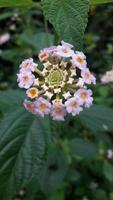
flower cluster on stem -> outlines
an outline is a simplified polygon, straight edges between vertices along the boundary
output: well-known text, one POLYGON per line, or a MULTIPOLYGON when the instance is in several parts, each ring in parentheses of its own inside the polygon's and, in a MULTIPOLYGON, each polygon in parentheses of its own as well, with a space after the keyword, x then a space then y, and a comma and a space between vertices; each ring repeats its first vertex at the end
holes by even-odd
POLYGON ((40 68, 31 58, 24 60, 20 66, 20 70, 17 76, 18 86, 21 88, 25 88, 28 99, 25 99, 24 104, 25 108, 30 112, 38 116, 44 117, 46 115, 50 115, 54 120, 63 121, 68 113, 73 115, 72 116, 78 115, 83 109, 83 107, 91 107, 93 100, 91 88, 90 90, 86 87, 91 84, 96 84, 95 76, 91 73, 87 67, 86 57, 83 52, 74 51, 72 45, 61 40, 61 45, 49 47, 41 50, 38 56, 41 64, 40 68))

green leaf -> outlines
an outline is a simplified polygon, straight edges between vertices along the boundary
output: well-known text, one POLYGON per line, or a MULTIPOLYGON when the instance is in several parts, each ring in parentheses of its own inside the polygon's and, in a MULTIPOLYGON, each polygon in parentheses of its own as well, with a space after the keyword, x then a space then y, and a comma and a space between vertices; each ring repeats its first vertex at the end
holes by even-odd
POLYGON ((98 4, 109 3, 113 3, 113 0, 90 0, 91 4, 95 4, 94 5, 98 4))
POLYGON ((0 0, 0 7, 9 7, 22 6, 28 6, 33 4, 32 0, 0 0))
POLYGON ((50 197, 47 198, 47 200, 65 200, 65 193, 63 189, 61 191, 57 191, 51 194, 50 197))
POLYGON ((9 200, 16 199, 17 193, 18 195, 21 190, 25 189, 26 194, 24 195, 26 196, 25 200, 31 200, 38 189, 39 174, 45 157, 45 153, 47 147, 51 141, 51 132, 49 123, 49 119, 47 118, 42 119, 42 118, 35 117, 26 111, 23 107, 22 102, 22 97, 20 92, 14 91, 6 91, 0 93, 0 107, 7 105, 6 106, 6 113, 0 124, 0 194, 1 200, 9 200), (28 188, 32 187, 33 184, 34 186, 31 193, 27 192, 28 188), (2 102, 4 98, 5 102, 2 102), (9 107, 13 107, 10 110, 9 107), (20 101, 21 103, 21 108, 20 105, 20 101))
POLYGON ((69 42, 75 46, 76 50, 78 50, 83 47, 82 46, 83 38, 85 29, 87 24, 88 12, 89 4, 89 0, 69 0, 71 1, 67 0, 42 0, 43 5, 44 13, 47 18, 53 25, 57 33, 60 37, 60 39, 62 39, 67 42, 69 42))
POLYGON ((90 129, 95 132, 98 131, 109 131, 113 132, 113 109, 111 109, 107 107, 99 105, 95 105, 95 106, 90 107, 92 108, 87 109, 84 111, 80 113, 79 118, 80 119, 82 124, 86 127, 90 129))
POLYGON ((25 32, 19 36, 19 40, 27 44, 27 45, 31 45, 35 50, 37 54, 41 49, 42 49, 48 46, 52 46, 54 42, 54 36, 52 34, 48 33, 41 32, 36 34, 33 34, 32 32, 32 34, 25 32))
POLYGON ((92 159, 96 158, 98 152, 96 146, 92 143, 88 141, 86 141, 82 139, 78 138, 74 138, 76 139, 72 139, 70 142, 70 148, 71 152, 74 156, 86 159, 92 159))
POLYGON ((10 112, 8 111, 13 110, 19 106, 23 104, 24 96, 25 98, 24 92, 16 90, 9 90, 5 91, 0 91, 0 111, 4 113, 6 112, 10 112))
MULTIPOLYGON (((15 59, 15 56, 17 60, 19 56, 20 59, 20 56, 23 52, 21 54, 20 50, 15 48, 15 50, 13 51, 10 49, 4 50, 3 53, 2 51, 0 55, 0 59, 3 58, 1 59, 7 60, 12 62, 13 59, 15 59)), ((20 61, 20 60, 19 59, 19 61, 20 61)))
POLYGON ((45 193, 53 192, 55 190, 59 187, 63 180, 67 171, 68 167, 68 162, 65 153, 59 148, 61 147, 56 146, 52 146, 49 150, 47 159, 42 168, 42 170, 40 176, 40 182, 41 190, 45 193))
POLYGON ((81 176, 81 175, 78 171, 74 169, 70 169, 69 171, 68 169, 68 173, 67 180, 72 183, 76 183, 80 180, 81 176))
POLYGON ((109 162, 105 161, 104 164, 103 168, 103 172, 107 180, 113 183, 113 164, 112 166, 109 162))
POLYGON ((7 12, 0 14, 0 20, 4 20, 13 16, 13 12, 7 11, 7 12))
POLYGON ((108 198, 106 191, 105 191, 102 189, 96 189, 93 191, 92 189, 92 199, 94 200, 98 200, 102 199, 103 200, 107 200, 108 198))

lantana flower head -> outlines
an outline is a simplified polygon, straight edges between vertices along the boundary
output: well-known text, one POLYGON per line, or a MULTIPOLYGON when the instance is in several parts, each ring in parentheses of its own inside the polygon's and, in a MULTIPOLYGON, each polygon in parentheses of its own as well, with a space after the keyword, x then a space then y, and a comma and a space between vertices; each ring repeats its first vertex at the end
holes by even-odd
POLYGON ((78 115, 83 109, 83 107, 91 107, 93 100, 92 91, 86 87, 91 84, 95 84, 96 80, 93 74, 88 70, 87 64, 86 57, 83 52, 75 51, 73 45, 70 44, 63 41, 61 41, 61 45, 49 47, 41 50, 38 56, 40 63, 40 67, 34 62, 32 58, 24 60, 20 66, 20 70, 16 77, 18 77, 17 81, 20 88, 25 88, 26 90, 27 99, 24 101, 24 105, 27 110, 32 113, 38 116, 44 117, 45 115, 49 115, 54 119, 52 120, 62 121, 65 119, 66 115, 70 114, 74 116, 78 115))

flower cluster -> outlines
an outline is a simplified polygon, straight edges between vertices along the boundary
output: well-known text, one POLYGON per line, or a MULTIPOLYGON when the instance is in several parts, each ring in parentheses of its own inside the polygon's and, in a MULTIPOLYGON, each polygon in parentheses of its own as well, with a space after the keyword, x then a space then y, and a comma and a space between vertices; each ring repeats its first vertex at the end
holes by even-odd
POLYGON ((101 77, 101 83, 105 84, 108 83, 113 82, 113 69, 108 71, 101 77))
POLYGON ((40 67, 35 63, 32 58, 23 61, 20 66, 20 70, 18 75, 17 73, 18 80, 18 84, 20 88, 25 88, 28 99, 25 100, 24 103, 25 108, 30 112, 36 115, 43 117, 46 115, 51 115, 54 120, 64 120, 64 117, 69 113, 75 116, 80 113, 83 109, 83 107, 91 107, 93 100, 92 93, 91 89, 87 89, 87 85, 92 84, 90 83, 96 84, 96 80, 94 76, 87 67, 86 57, 83 53, 78 51, 74 52, 72 45, 63 41, 62 40, 61 45, 55 46, 41 50, 39 54, 40 67))

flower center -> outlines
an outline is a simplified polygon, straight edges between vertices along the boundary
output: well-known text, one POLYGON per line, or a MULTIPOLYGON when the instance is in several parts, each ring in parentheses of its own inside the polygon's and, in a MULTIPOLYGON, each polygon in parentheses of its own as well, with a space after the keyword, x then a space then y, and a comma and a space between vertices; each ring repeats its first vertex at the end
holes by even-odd
POLYGON ((82 59, 84 58, 78 57, 77 60, 80 64, 82 64, 84 60, 82 59))
POLYGON ((83 92, 80 94, 80 96, 82 99, 86 99, 87 97, 87 93, 83 92))
POLYGON ((77 102, 75 101, 74 100, 71 104, 72 108, 76 108, 77 106, 77 102))
POLYGON ((37 90, 36 89, 32 89, 29 91, 31 96, 35 96, 37 94, 37 90))
POLYGON ((60 69, 54 69, 52 70, 51 70, 50 74, 48 76, 48 82, 50 86, 60 86, 62 84, 63 80, 63 71, 60 69))
POLYGON ((29 103, 27 104, 26 105, 27 109, 32 112, 34 111, 33 105, 29 103))
POLYGON ((90 79, 91 75, 90 73, 86 73, 86 79, 90 79))
POLYGON ((62 49, 63 53, 68 53, 68 50, 65 48, 62 49))
POLYGON ((26 68, 30 67, 29 66, 29 63, 25 63, 24 66, 26 68))
POLYGON ((42 102, 39 106, 40 110, 43 112, 47 109, 47 105, 43 103, 42 102))
POLYGON ((25 82, 29 80, 29 77, 28 76, 24 76, 23 79, 24 83, 25 82))
POLYGON ((60 107, 56 107, 55 111, 56 115, 62 115, 63 113, 63 109, 60 107))

